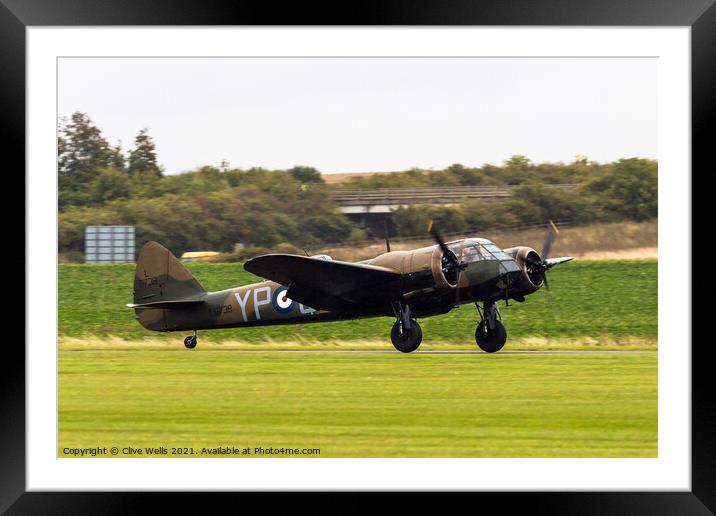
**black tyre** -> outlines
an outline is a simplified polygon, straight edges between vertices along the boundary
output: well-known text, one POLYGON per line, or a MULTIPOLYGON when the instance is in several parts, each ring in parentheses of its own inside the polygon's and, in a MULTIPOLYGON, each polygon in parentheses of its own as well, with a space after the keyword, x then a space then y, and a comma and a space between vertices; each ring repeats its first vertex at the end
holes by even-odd
POLYGON ((415 321, 411 319, 411 327, 409 331, 404 331, 402 337, 399 333, 399 322, 394 323, 391 332, 391 339, 394 346, 398 351, 405 353, 410 353, 418 348, 422 340, 422 331, 420 325, 415 321))
POLYGON ((491 331, 485 331, 485 325, 484 321, 479 323, 476 329, 475 336, 476 341, 481 350, 490 353, 498 352, 505 344, 507 337, 507 333, 503 324, 499 320, 495 322, 495 328, 491 331))
POLYGON ((197 338, 194 336, 187 336, 184 340, 184 344, 186 348, 191 349, 195 348, 197 344, 197 338))

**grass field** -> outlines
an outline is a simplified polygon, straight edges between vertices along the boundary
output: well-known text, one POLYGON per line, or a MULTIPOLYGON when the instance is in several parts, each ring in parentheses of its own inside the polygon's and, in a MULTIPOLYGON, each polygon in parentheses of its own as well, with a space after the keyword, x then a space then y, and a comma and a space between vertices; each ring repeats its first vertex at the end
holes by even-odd
MULTIPOLYGON (((173 448, 187 448, 197 456, 215 456, 202 448, 233 447, 240 449, 271 448, 320 449, 320 457, 653 457, 657 456, 657 261, 574 261, 550 272, 550 295, 543 290, 501 311, 510 339, 499 354, 400 354, 392 351, 388 333, 393 320, 385 318, 306 325, 210 331, 201 331, 198 349, 184 350, 181 334, 146 332, 123 305, 132 299, 133 265, 59 265, 59 443, 62 456, 72 456, 70 449, 102 447, 134 450, 165 447, 170 457, 173 448), (521 349, 638 349, 647 351, 591 354, 509 353, 521 349), (382 349, 389 353, 319 351, 323 349, 382 349)), ((425 337, 420 350, 474 350, 475 308, 468 304, 448 314, 420 320, 425 337)), ((189 268, 206 289, 215 290, 257 281, 238 264, 191 264, 189 268)))
MULTIPOLYGON (((543 289, 527 298, 526 303, 512 303, 507 309, 500 305, 509 336, 506 350, 527 342, 562 342, 582 342, 585 346, 633 343, 655 347, 657 335, 657 261, 631 261, 571 262, 552 270, 549 277, 551 288, 549 294, 543 289)), ((59 269, 59 340, 82 339, 91 342, 110 337, 132 341, 170 341, 181 345, 184 334, 148 332, 135 321, 133 311, 123 306, 132 300, 133 265, 76 265, 60 264, 59 269)), ((389 334, 392 318, 372 319, 305 325, 206 331, 200 332, 200 343, 235 341, 246 343, 300 343, 355 342, 383 343, 390 350, 389 334)), ((477 316, 473 305, 465 305, 445 315, 420 320, 424 335, 423 346, 448 344, 474 347, 474 332, 477 316)), ((216 264, 189 263, 188 267, 206 289, 217 290, 259 280, 234 263, 216 264)))
POLYGON ((655 352, 576 355, 519 354, 434 354, 226 351, 199 349, 173 350, 59 351, 59 441, 61 456, 64 448, 116 447, 121 448, 167 447, 189 447, 200 457, 203 447, 233 446, 239 448, 320 448, 320 457, 657 457, 657 358, 655 352))

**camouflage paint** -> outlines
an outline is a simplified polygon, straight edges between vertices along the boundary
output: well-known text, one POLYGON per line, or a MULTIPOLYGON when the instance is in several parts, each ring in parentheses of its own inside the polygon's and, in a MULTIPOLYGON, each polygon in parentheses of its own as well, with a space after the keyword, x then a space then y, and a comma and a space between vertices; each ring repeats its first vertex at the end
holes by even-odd
MULTIPOLYGON (((377 298, 367 291, 365 300, 349 309, 340 311, 316 310, 292 300, 286 296, 287 287, 271 280, 215 292, 207 292, 172 253, 156 242, 148 242, 141 250, 137 264, 134 281, 134 304, 136 318, 147 329, 158 331, 180 331, 251 326, 306 323, 368 317, 393 315, 391 301, 402 299, 409 301, 415 316, 424 317, 447 312, 459 304, 481 300, 500 299, 515 292, 513 286, 524 280, 523 266, 516 261, 519 251, 527 248, 513 248, 501 261, 487 254, 482 260, 469 263, 459 276, 457 285, 451 285, 442 272, 441 264, 442 252, 436 245, 409 251, 393 251, 359 263, 389 268, 399 273, 399 280, 391 291, 390 299, 377 298)), ((467 239, 447 244, 459 258, 462 254, 463 247, 484 241, 480 239, 467 239)))

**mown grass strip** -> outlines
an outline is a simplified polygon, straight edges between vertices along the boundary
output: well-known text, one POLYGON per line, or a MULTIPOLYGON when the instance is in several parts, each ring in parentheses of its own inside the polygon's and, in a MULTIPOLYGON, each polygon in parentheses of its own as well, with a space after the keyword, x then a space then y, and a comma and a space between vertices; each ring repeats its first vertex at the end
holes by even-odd
POLYGON ((83 352, 59 351, 59 433, 60 455, 66 448, 111 447, 187 447, 201 457, 201 449, 221 446, 321 448, 320 457, 657 457, 657 353, 597 355, 438 355, 290 353, 228 353, 212 350, 173 353, 164 351, 89 351, 83 352))

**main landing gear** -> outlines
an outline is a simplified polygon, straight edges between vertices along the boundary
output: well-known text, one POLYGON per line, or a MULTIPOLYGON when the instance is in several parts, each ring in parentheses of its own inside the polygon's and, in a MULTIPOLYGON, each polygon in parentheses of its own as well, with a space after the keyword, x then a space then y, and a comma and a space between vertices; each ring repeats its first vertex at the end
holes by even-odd
POLYGON ((195 348, 197 344, 197 334, 194 330, 193 335, 189 336, 187 336, 184 340, 184 344, 186 348, 191 349, 195 348))
POLYGON ((499 311, 494 301, 484 301, 482 311, 476 302, 477 309, 480 316, 480 321, 476 328, 475 337, 478 346, 485 352, 492 353, 499 351, 505 344, 507 337, 507 333, 504 326, 499 319, 499 311))
POLYGON ((420 326, 415 319, 410 318, 410 305, 401 303, 394 305, 394 310, 396 314, 396 321, 393 326, 391 332, 391 339, 394 346, 398 351, 405 353, 410 353, 418 348, 422 340, 422 331, 420 326))

